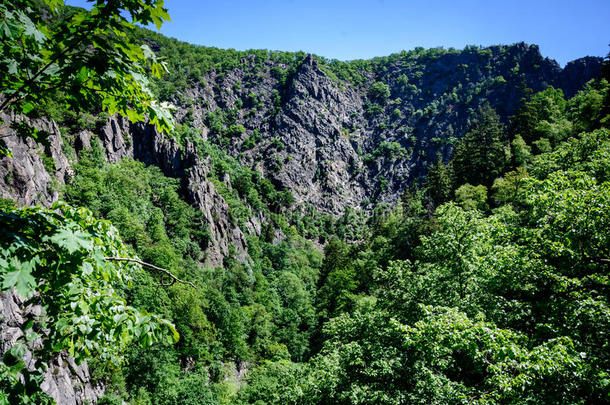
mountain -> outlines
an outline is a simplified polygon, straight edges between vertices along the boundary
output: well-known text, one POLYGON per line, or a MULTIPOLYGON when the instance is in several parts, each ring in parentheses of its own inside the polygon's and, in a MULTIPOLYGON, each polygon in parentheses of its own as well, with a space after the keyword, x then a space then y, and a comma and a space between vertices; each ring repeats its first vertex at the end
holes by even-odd
POLYGON ((203 137, 220 146, 243 164, 261 172, 280 188, 290 190, 298 201, 305 201, 328 213, 340 214, 348 207, 372 208, 376 202, 395 202, 404 188, 421 177, 439 152, 448 159, 455 144, 464 134, 480 106, 488 102, 505 122, 515 113, 523 97, 551 86, 562 89, 569 98, 588 81, 598 75, 603 63, 601 58, 588 57, 569 62, 563 70, 556 62, 542 57, 537 46, 524 44, 483 48, 470 47, 462 51, 438 49, 417 49, 367 61, 342 62, 325 60, 312 55, 234 52, 195 47, 150 34, 149 44, 169 61, 171 72, 184 72, 185 67, 203 73, 200 79, 189 79, 188 73, 169 75, 169 83, 160 83, 161 95, 169 93, 165 86, 184 83, 166 97, 178 107, 176 115, 180 121, 196 129, 203 137), (197 58, 216 54, 217 63, 197 62, 197 58))
MULTIPOLYGON (((279 386, 282 395, 321 403, 390 401, 415 389, 403 384, 425 384, 425 378, 412 378, 412 369, 434 377, 444 388, 435 394, 465 398, 477 389, 485 400, 488 384, 498 396, 507 394, 481 368, 535 396, 549 388, 548 402, 560 402, 552 389, 574 383, 573 398, 581 398, 590 378, 603 383, 604 360, 595 358, 605 341, 598 316, 576 314, 578 328, 571 330, 563 319, 570 304, 564 289, 549 286, 566 273, 584 295, 576 305, 605 305, 595 292, 598 268, 604 264, 604 194, 596 191, 605 178, 604 149, 608 134, 601 129, 578 140, 575 134, 600 128, 607 84, 577 92, 602 71, 603 59, 588 57, 571 62, 564 68, 542 56, 535 45, 520 44, 483 48, 414 50, 365 61, 340 62, 302 53, 221 50, 190 45, 142 30, 139 36, 168 63, 169 75, 150 84, 157 97, 174 104, 177 127, 169 136, 161 135, 153 126, 91 111, 76 114, 62 107, 61 92, 35 116, 3 115, 2 137, 13 156, 0 159, 0 204, 15 215, 12 206, 47 205, 60 198, 92 210, 96 217, 110 219, 139 257, 198 285, 168 285, 154 273, 135 273, 134 283, 120 292, 138 308, 161 314, 175 324, 182 338, 175 347, 130 348, 125 356, 132 363, 94 383, 86 366, 54 367, 46 381, 53 387, 80 387, 59 400, 78 404, 84 396, 94 401, 104 387, 134 401, 168 403, 206 398, 271 403, 279 386), (501 169, 493 194, 483 185, 458 183, 449 187, 448 203, 435 213, 436 204, 411 185, 432 189, 430 178, 446 181, 445 164, 462 148, 485 142, 475 136, 483 110, 500 121, 492 124, 504 146, 521 139, 522 160, 501 169), (570 182, 546 179, 547 173, 566 166, 597 175, 578 184, 590 199, 596 226, 575 236, 554 223, 549 238, 531 242, 532 235, 546 235, 543 204, 562 212, 554 193, 570 182), (546 381, 559 375, 560 382, 532 388, 517 378, 503 346, 496 345, 497 336, 518 354, 518 365, 552 358, 549 377, 534 363, 523 381, 546 381), (444 350, 451 345, 452 364, 437 364, 422 372, 411 358, 436 358, 425 350, 444 350), (526 168, 543 184, 527 186, 539 202, 517 199, 526 168), (575 245, 587 250, 581 257, 592 257, 585 277, 574 273, 581 256, 568 254, 575 245), (21 137, 14 124, 25 121, 37 129, 42 143, 21 137), (588 358, 596 359, 575 379, 562 378, 588 358), (536 135, 517 134, 511 116, 524 114, 521 127, 536 135), (548 326, 546 302, 554 302, 548 326), (574 349, 564 335, 584 344, 574 349), (465 349, 482 346, 473 358, 465 349), (532 318, 547 329, 539 330, 530 325, 532 318), (484 322, 478 311, 487 313, 491 321, 484 322), (542 262, 546 273, 536 271, 542 262)), ((2 306, 6 319, 23 318, 20 298, 5 294, 2 306)), ((69 248, 75 251, 89 242, 83 239, 69 248)), ((596 387, 589 400, 604 390, 596 387)))
POLYGON ((170 75, 154 84, 156 92, 176 106, 175 116, 180 125, 173 138, 166 139, 149 126, 130 123, 124 119, 91 116, 71 117, 64 112, 50 120, 53 114, 40 118, 34 125, 50 135, 51 144, 40 151, 30 139, 26 144, 15 135, 7 140, 16 157, 0 159, 0 197, 15 199, 19 204, 50 203, 58 198, 57 187, 66 182, 72 172, 68 157, 96 142, 102 144, 108 163, 130 157, 159 167, 166 176, 181 179, 184 198, 205 213, 212 235, 208 264, 219 265, 232 244, 244 259, 246 252, 245 233, 260 232, 266 219, 254 210, 240 224, 229 219, 229 207, 208 177, 216 175, 230 189, 234 188, 229 172, 218 176, 208 153, 195 146, 202 141, 216 146, 243 166, 271 180, 277 189, 290 191, 300 209, 341 216, 347 208, 371 210, 379 202, 395 203, 404 188, 420 180, 440 152, 446 161, 458 140, 464 135, 480 106, 488 102, 505 122, 514 114, 522 98, 550 86, 561 88, 568 97, 601 71, 603 58, 588 57, 569 62, 563 70, 556 62, 542 57, 537 46, 522 44, 484 48, 471 47, 462 51, 438 49, 417 49, 367 61, 339 62, 305 54, 258 51, 240 52, 195 46, 169 39, 149 31, 141 31, 144 38, 158 54, 169 62, 170 75))

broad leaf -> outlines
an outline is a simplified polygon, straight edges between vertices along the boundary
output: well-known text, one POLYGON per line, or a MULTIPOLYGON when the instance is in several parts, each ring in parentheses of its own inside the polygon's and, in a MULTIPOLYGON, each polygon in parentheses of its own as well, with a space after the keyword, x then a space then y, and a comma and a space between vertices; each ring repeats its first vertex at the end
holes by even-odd
POLYGON ((2 288, 4 291, 9 290, 12 286, 23 297, 30 297, 32 294, 36 285, 36 282, 32 274, 35 265, 34 261, 21 262, 15 257, 13 257, 9 265, 8 270, 3 277, 2 284, 2 288))
POLYGON ((59 246, 67 249, 69 253, 73 253, 79 250, 89 250, 93 247, 92 242, 88 234, 78 230, 74 231, 71 229, 62 229, 57 233, 50 238, 51 241, 55 243, 59 246))

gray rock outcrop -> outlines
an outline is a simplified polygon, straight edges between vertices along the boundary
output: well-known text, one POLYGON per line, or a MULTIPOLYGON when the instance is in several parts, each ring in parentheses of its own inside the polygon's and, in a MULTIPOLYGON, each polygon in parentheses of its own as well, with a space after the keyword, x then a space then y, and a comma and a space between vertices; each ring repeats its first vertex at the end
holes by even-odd
MULTIPOLYGON (((106 387, 92 382, 86 362, 78 365, 64 352, 58 354, 48 363, 41 388, 60 405, 73 405, 94 404, 103 394, 106 387)), ((36 305, 27 305, 19 295, 12 291, 8 293, 0 293, 0 353, 4 353, 12 347, 18 339, 23 336, 22 328, 30 316, 40 315, 40 307, 36 305)), ((24 359, 27 369, 34 370, 35 351, 41 344, 39 339, 25 352, 24 359)))
POLYGON ((602 59, 589 57, 570 62, 563 70, 555 61, 542 57, 537 46, 520 43, 510 46, 495 46, 481 49, 473 47, 462 51, 425 51, 392 55, 388 60, 369 70, 360 70, 361 82, 353 82, 334 77, 328 66, 309 54, 294 67, 267 59, 262 65, 253 55, 244 58, 239 66, 220 73, 212 71, 171 100, 178 106, 177 119, 194 127, 207 139, 219 145, 243 164, 261 172, 280 188, 290 190, 298 201, 311 204, 323 212, 340 214, 348 207, 372 208, 371 202, 394 202, 407 185, 426 173, 428 166, 439 152, 447 161, 455 144, 465 133, 478 108, 488 101, 505 123, 515 113, 528 89, 537 92, 551 85, 562 89, 568 98, 601 71, 602 59), (369 91, 373 82, 385 83, 389 91, 388 97, 377 97, 369 91), (215 116, 224 116, 225 128, 220 131, 212 122, 215 116), (227 131, 230 124, 242 125, 246 131, 239 133, 227 131), (280 80, 277 71, 285 72, 280 80))
POLYGON ((48 143, 46 147, 38 144, 31 138, 24 139, 18 136, 17 131, 11 126, 23 121, 23 117, 3 114, 0 118, 4 123, 0 128, 0 135, 13 155, 0 158, 0 198, 10 198, 14 200, 20 205, 30 205, 39 204, 47 206, 59 197, 58 186, 63 183, 71 171, 70 165, 62 150, 62 139, 59 129, 54 121, 45 118, 34 120, 28 120, 29 124, 39 132, 44 132, 47 137, 48 143))

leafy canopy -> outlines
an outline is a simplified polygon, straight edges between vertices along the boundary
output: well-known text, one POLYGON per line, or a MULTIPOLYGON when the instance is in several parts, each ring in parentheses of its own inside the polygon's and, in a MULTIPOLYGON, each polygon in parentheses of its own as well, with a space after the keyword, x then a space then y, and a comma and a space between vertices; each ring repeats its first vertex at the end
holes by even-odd
MULTIPOLYGON (((142 121, 146 119, 163 131, 171 129, 173 125, 168 104, 157 104, 148 86, 147 76, 160 77, 165 68, 164 63, 156 58, 148 46, 139 44, 133 40, 134 24, 154 24, 158 27, 169 18, 162 0, 124 0, 108 2, 95 1, 91 10, 66 8, 61 0, 14 0, 3 2, 0 6, 0 53, 4 56, 0 61, 0 113, 15 112, 25 114, 35 113, 35 108, 42 107, 60 91, 62 100, 67 109, 79 111, 90 106, 96 106, 111 114, 117 113, 127 117, 132 121, 142 121)), ((0 144, 0 154, 10 154, 4 146, 0 144)), ((26 136, 37 138, 36 132, 31 129, 26 136)))
POLYGON ((27 300, 24 305, 41 305, 41 315, 33 317, 22 325, 22 336, 4 357, 0 369, 0 389, 9 395, 9 403, 20 403, 26 400, 28 377, 40 379, 45 370, 44 361, 48 361, 56 353, 65 350, 78 362, 94 357, 106 364, 121 364, 120 351, 135 340, 146 347, 159 340, 172 344, 179 339, 173 324, 129 306, 114 288, 129 281, 130 276, 140 271, 139 266, 106 260, 107 257, 133 257, 133 252, 122 243, 117 231, 108 221, 95 219, 89 210, 57 203, 50 209, 31 207, 16 209, 5 207, 0 214, 0 227, 4 230, 0 236, 0 272, 1 292, 7 292, 12 289, 27 300), (35 348, 36 370, 25 371, 26 364, 21 359, 27 346, 35 348), (24 376, 26 385, 17 383, 19 373, 24 376), (36 339, 41 339, 41 345, 31 346, 36 339))

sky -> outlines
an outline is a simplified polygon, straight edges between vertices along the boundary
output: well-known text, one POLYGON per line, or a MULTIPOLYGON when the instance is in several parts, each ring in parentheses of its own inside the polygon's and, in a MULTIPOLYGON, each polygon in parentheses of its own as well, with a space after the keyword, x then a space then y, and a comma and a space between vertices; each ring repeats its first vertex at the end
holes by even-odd
MULTIPOLYGON (((585 56, 606 56, 610 50, 610 0, 427 0, 165 0, 165 7, 169 9, 171 20, 163 25, 160 33, 194 44, 241 50, 254 49, 266 49, 288 51, 303 51, 339 60, 365 59, 420 47, 440 47, 461 49, 468 45, 480 45, 484 46, 522 42, 539 45, 542 55, 557 60, 563 67, 568 61, 585 56)), ((86 6, 86 0, 67 0, 68 5, 86 6)))

